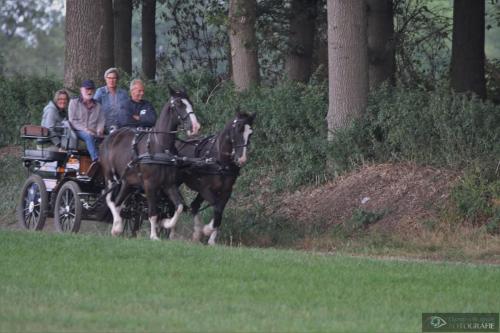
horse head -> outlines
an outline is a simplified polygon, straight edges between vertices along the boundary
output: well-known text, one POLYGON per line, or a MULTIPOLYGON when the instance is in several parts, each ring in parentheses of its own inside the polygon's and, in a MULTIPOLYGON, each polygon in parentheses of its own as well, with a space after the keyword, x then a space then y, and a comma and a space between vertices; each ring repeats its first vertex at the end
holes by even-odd
POLYGON ((176 112, 178 120, 186 131, 188 136, 196 135, 201 127, 199 123, 193 110, 193 105, 189 98, 187 94, 184 90, 174 89, 169 86, 170 93, 171 97, 169 103, 169 107, 176 112))
POLYGON ((229 131, 229 138, 231 142, 232 149, 231 154, 233 162, 238 166, 241 167, 246 163, 247 159, 247 148, 250 142, 250 137, 253 132, 252 127, 256 115, 255 113, 251 114, 243 113, 238 110, 236 116, 226 127, 229 131))

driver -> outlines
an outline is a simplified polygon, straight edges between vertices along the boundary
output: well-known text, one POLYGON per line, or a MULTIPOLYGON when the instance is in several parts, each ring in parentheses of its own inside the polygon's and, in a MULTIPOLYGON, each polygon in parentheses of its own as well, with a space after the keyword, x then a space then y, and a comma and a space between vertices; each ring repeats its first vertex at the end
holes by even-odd
POLYGON ((149 128, 155 125, 157 116, 153 105, 148 101, 143 99, 145 91, 144 84, 140 79, 135 79, 131 81, 130 88, 130 93, 131 97, 126 106, 125 112, 120 112, 118 121, 120 127, 142 127, 149 128))

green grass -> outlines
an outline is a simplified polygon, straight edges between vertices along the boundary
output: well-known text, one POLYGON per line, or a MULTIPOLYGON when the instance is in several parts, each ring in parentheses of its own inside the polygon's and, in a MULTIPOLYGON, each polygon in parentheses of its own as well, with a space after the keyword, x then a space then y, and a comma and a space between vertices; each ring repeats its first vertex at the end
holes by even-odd
POLYGON ((108 237, 59 235, 42 233, 18 232, 1 230, 0 235, 0 332, 84 332, 188 331, 203 332, 287 332, 318 331, 339 332, 421 332, 421 312, 498 312, 500 308, 500 266, 413 262, 385 261, 289 251, 199 246, 181 242, 113 239, 108 237))

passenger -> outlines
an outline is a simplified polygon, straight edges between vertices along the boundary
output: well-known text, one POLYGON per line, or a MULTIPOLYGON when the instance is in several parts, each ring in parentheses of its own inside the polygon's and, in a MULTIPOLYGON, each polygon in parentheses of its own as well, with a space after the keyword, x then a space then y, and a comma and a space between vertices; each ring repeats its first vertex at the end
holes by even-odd
POLYGON ((95 83, 91 80, 86 80, 82 82, 80 90, 80 96, 71 100, 69 106, 69 121, 76 132, 77 136, 86 143, 88 151, 89 151, 92 161, 97 161, 99 154, 96 140, 103 137, 104 132, 105 120, 104 114, 101 110, 101 106, 93 97, 95 89, 95 83))
POLYGON ((152 104, 148 101, 143 99, 145 90, 143 82, 138 79, 133 79, 130 85, 130 99, 128 102, 125 112, 120 113, 119 122, 119 127, 136 127, 149 128, 154 126, 157 118, 156 112, 152 104))
POLYGON ((125 112, 129 98, 126 90, 118 87, 119 73, 117 68, 108 68, 104 74, 106 85, 97 89, 95 94, 94 99, 101 104, 101 112, 103 112, 105 116, 105 133, 109 133, 118 127, 119 114, 125 112))
POLYGON ((67 120, 67 109, 69 101, 69 95, 66 90, 62 89, 57 91, 54 95, 53 100, 48 103, 43 110, 43 114, 41 124, 41 126, 45 127, 49 129, 50 141, 55 147, 51 150, 56 150, 60 148, 62 144, 61 137, 63 134, 63 128, 64 124, 67 120))

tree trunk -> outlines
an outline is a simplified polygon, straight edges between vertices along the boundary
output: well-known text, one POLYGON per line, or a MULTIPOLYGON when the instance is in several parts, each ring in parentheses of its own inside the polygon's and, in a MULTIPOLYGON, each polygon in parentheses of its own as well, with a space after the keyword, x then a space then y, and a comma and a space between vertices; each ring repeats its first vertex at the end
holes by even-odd
POLYGON ((67 0, 66 5, 65 40, 66 41, 65 54, 64 79, 64 86, 68 88, 78 88, 83 79, 93 79, 99 83, 103 83, 103 74, 105 70, 113 65, 113 37, 112 0, 67 0))
POLYGON ((485 0, 476 1, 464 0, 454 0, 453 19, 452 54, 451 63, 451 85, 454 90, 458 92, 473 92, 482 98, 486 98, 485 67, 485 53, 484 49, 485 41, 485 0))
POLYGON ((114 0, 114 44, 115 66, 130 74, 132 73, 131 37, 132 29, 132 0, 114 0))
POLYGON ((328 34, 329 68, 329 108, 327 117, 328 127, 328 139, 332 140, 337 130, 348 127, 353 119, 361 115, 367 105, 368 95, 368 64, 366 6, 364 0, 328 0, 328 34))
POLYGON ((290 80, 302 82, 307 82, 310 78, 312 66, 312 57, 314 45, 315 31, 315 25, 317 14, 317 0, 293 0, 291 6, 290 26, 289 45, 289 52, 286 59, 285 68, 287 75, 290 80))
POLYGON ((156 35, 155 28, 156 6, 156 0, 143 0, 142 9, 142 16, 141 20, 142 24, 142 67, 144 75, 147 79, 154 80, 156 72, 156 35))
POLYGON ((229 38, 230 38, 233 81, 238 91, 243 91, 248 89, 254 84, 258 84, 259 80, 259 69, 257 57, 257 45, 255 32, 256 10, 256 0, 230 0, 229 14, 230 24, 229 38))
POLYGON ((368 47, 369 69, 369 85, 370 89, 377 88, 381 83, 388 81, 392 86, 395 82, 395 56, 393 10, 393 0, 367 0, 368 8, 367 20, 368 22, 368 47))

